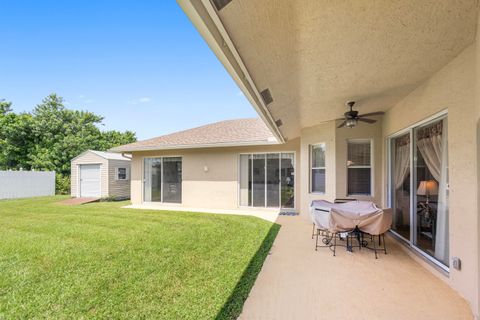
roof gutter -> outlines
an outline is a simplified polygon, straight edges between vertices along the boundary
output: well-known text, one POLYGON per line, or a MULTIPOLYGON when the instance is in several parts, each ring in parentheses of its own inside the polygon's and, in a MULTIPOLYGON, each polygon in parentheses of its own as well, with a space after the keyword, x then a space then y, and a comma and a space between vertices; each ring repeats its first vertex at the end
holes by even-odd
POLYGON ((178 3, 209 46, 245 95, 260 117, 280 143, 284 143, 285 141, 273 117, 263 101, 261 97, 260 93, 234 45, 220 19, 215 9, 209 0, 177 0, 178 3))

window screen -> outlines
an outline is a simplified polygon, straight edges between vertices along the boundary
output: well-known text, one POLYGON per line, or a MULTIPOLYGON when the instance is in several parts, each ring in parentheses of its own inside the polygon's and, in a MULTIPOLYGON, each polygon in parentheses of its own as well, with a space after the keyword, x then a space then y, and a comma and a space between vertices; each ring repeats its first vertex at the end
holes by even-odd
POLYGON ((347 162, 348 178, 348 195, 371 195, 371 140, 350 140, 348 143, 347 162))

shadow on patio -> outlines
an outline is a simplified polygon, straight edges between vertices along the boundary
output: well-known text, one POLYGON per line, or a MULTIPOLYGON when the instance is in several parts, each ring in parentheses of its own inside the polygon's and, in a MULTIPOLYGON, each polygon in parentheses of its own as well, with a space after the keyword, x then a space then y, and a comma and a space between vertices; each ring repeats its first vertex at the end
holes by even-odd
POLYGON ((252 288, 265 260, 268 255, 278 233, 280 229, 280 224, 273 223, 262 243, 255 254, 250 261, 248 265, 227 301, 219 312, 216 317, 217 320, 236 319, 240 314, 242 310, 242 307, 252 288))
POLYGON ((244 306, 240 319, 412 319, 473 319, 467 302, 446 284, 428 271, 406 254, 398 242, 390 237, 386 237, 388 254, 379 253, 379 259, 375 260, 373 252, 368 250, 356 251, 349 253, 343 248, 337 249, 337 256, 333 257, 331 251, 327 248, 314 249, 314 242, 311 238, 311 224, 299 217, 280 216, 278 222, 282 227, 272 247, 272 254, 267 257, 264 265, 244 306))

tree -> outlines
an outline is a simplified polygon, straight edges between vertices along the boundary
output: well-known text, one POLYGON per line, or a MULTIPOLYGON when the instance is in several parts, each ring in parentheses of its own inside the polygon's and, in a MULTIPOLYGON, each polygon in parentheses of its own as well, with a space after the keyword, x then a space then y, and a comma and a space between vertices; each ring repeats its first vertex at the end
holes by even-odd
POLYGON ((19 168, 31 169, 27 161, 29 152, 33 142, 31 132, 32 116, 26 113, 17 114, 13 113, 11 107, 12 103, 1 100, 0 103, 0 169, 21 169, 19 168))
POLYGON ((0 102, 0 116, 5 115, 13 110, 11 108, 12 103, 10 102, 8 102, 3 99, 1 99, 0 102))
POLYGON ((84 151, 91 149, 104 151, 116 146, 137 141, 135 133, 131 132, 106 131, 102 132, 99 128, 104 118, 89 111, 82 111, 67 109, 63 103, 63 98, 53 93, 48 96, 30 113, 23 113, 17 114, 12 111, 10 102, 0 101, 0 168, 7 169, 19 169, 54 170, 62 181, 62 185, 67 185, 63 179, 70 176, 70 160, 84 151))

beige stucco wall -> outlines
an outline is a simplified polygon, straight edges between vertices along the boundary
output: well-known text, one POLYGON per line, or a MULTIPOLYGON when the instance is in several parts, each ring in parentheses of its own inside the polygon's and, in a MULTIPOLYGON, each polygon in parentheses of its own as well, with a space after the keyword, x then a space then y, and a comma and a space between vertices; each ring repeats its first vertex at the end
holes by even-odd
POLYGON ((380 203, 382 198, 382 154, 383 150, 382 135, 382 120, 376 117, 374 118, 378 120, 375 124, 368 124, 359 122, 354 129, 345 127, 336 129, 336 198, 347 198, 347 141, 350 139, 370 139, 372 142, 372 155, 373 153, 372 164, 373 168, 372 177, 373 184, 372 191, 372 196, 361 196, 357 195, 352 197, 362 200, 371 200, 380 203))
MULTIPOLYGON (((476 215, 477 217, 476 234, 477 264, 476 272, 477 278, 475 279, 476 291, 472 293, 476 295, 476 306, 474 303, 474 308, 476 311, 476 317, 480 319, 480 253, 478 253, 480 250, 480 149, 479 144, 480 146, 480 19, 477 19, 477 30, 475 48, 476 72, 476 78, 475 93, 476 91, 475 107, 471 115, 476 123, 476 141, 475 145, 476 149, 476 160, 477 170, 476 174, 477 178, 477 184, 476 196, 477 200, 476 215)), ((480 16, 480 11, 478 15, 480 16)))
POLYGON ((382 138, 381 119, 377 118, 378 122, 374 124, 369 124, 359 123, 354 129, 348 128, 337 128, 338 123, 334 121, 326 122, 315 126, 302 129, 301 134, 301 167, 300 173, 302 182, 301 187, 302 215, 308 218, 308 209, 312 200, 317 200, 321 199, 332 201, 336 198, 347 198, 347 141, 350 139, 369 139, 373 141, 373 197, 359 196, 355 196, 355 198, 365 200, 372 200, 380 204, 382 197, 382 155, 383 149, 382 138), (326 188, 325 193, 314 193, 310 192, 310 146, 319 143, 326 143, 326 188))
POLYGON ((335 199, 336 169, 335 152, 336 148, 335 139, 335 122, 331 121, 312 127, 302 129, 301 134, 301 163, 300 168, 301 182, 301 213, 304 218, 308 217, 308 209, 312 200, 317 200, 322 199, 332 201, 335 199), (310 193, 310 145, 324 143, 325 143, 326 147, 325 151, 326 179, 325 193, 310 193))
MULTIPOLYGON (((295 168, 296 188, 295 192, 297 210, 299 209, 300 183, 298 177, 300 157, 299 147, 300 143, 299 139, 295 139, 284 144, 260 146, 193 149, 183 149, 163 151, 133 152, 132 157, 131 180, 131 198, 132 204, 142 204, 142 184, 143 176, 142 169, 144 157, 177 156, 182 157, 182 203, 177 206, 192 208, 213 209, 238 209, 238 164, 239 154, 244 153, 267 152, 292 152, 296 153, 295 168), (208 171, 203 170, 207 167, 208 171)), ((173 204, 164 204, 170 206, 173 204)))
MULTIPOLYGON (((450 196, 449 200, 450 210, 449 219, 450 255, 462 258, 462 267, 461 271, 450 268, 449 276, 440 276, 463 295, 471 303, 473 312, 478 315, 478 265, 479 257, 478 236, 479 232, 477 198, 477 185, 475 181, 477 165, 477 144, 476 135, 478 116, 476 116, 478 107, 475 102, 476 80, 475 68, 476 64, 476 47, 473 45, 465 49, 462 53, 387 112, 383 119, 383 136, 386 142, 386 137, 402 129, 410 126, 443 110, 448 109, 449 170, 450 196)), ((386 187, 387 183, 386 160, 386 154, 383 161, 384 203, 386 203, 386 187)))

